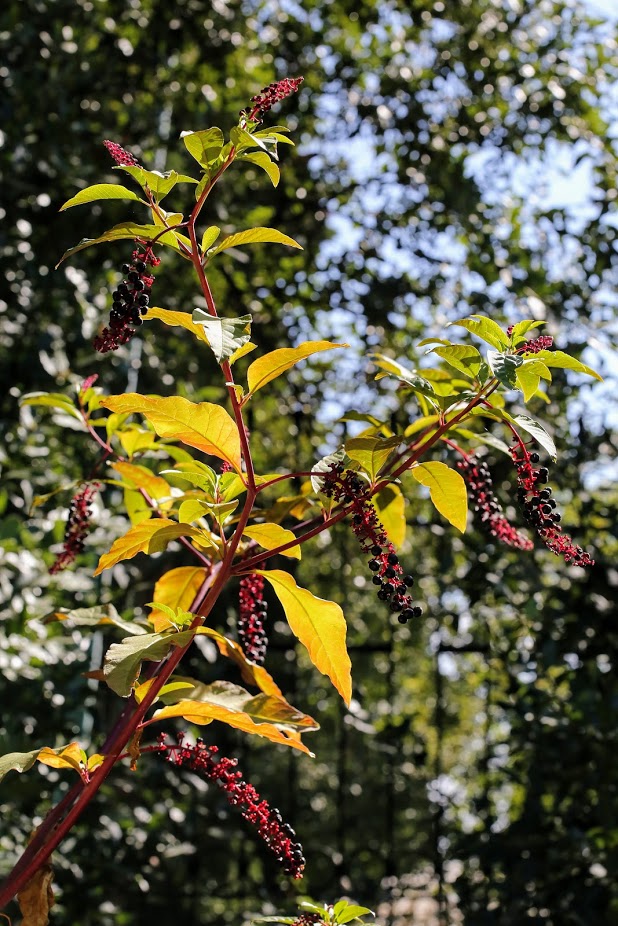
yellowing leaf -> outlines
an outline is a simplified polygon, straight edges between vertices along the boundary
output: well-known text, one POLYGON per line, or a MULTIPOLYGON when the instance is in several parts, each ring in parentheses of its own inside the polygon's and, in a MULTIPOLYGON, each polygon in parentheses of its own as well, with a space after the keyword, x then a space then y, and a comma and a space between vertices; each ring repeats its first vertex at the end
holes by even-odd
POLYGON ((6 754, 0 757, 0 782, 8 772, 14 770, 20 774, 30 769, 34 764, 41 749, 36 749, 26 753, 14 753, 6 754))
MULTIPOLYGON (((255 524, 245 528, 243 535, 255 540, 260 546, 267 550, 271 550, 276 548, 296 539, 295 535, 291 530, 285 529, 278 524, 270 523, 255 524)), ((297 559, 301 559, 301 550, 298 544, 284 551, 281 555, 297 559)))
POLYGON ((398 485, 390 484, 380 490, 371 500, 391 542, 398 548, 404 543, 406 532, 405 499, 398 485))
POLYGON ((205 534, 187 524, 178 523, 169 519, 153 518, 133 526, 126 534, 114 541, 110 551, 101 557, 94 575, 97 575, 121 561, 132 558, 141 552, 153 553, 163 551, 169 542, 182 536, 197 537, 203 545, 205 534))
POLYGON ((248 733, 264 737, 274 742, 291 747, 307 754, 312 755, 307 748, 298 738, 268 723, 256 723, 246 714, 241 711, 228 708, 218 704, 184 700, 175 704, 157 711, 153 719, 159 720, 171 717, 182 717, 190 723, 201 725, 217 720, 248 733))
POLYGON ((334 343, 326 341, 305 342, 294 348, 283 348, 267 353, 252 363, 247 370, 249 393, 251 395, 268 383, 302 360, 316 353, 342 347, 350 346, 344 343, 334 343))
POLYGON ((602 382, 602 377, 591 368, 562 351, 554 350, 542 350, 535 355, 536 360, 540 360, 548 367, 558 368, 570 370, 588 375, 602 382))
POLYGON ((191 332, 196 338, 204 343, 209 344, 203 327, 193 323, 191 313, 167 310, 157 307, 149 307, 144 319, 146 321, 153 319, 158 319, 162 321, 167 325, 173 327, 181 327, 191 332))
POLYGON ((284 571, 276 570, 258 571, 272 586, 283 608, 292 631, 306 648, 313 663, 319 671, 328 676, 347 705, 351 697, 351 665, 345 642, 347 625, 339 604, 316 597, 308 590, 298 587, 293 577, 284 571))
POLYGON ((209 403, 195 404, 181 397, 160 398, 143 396, 135 393, 128 393, 123 395, 106 397, 101 404, 117 413, 141 413, 148 419, 159 436, 178 440, 185 444, 229 462, 237 471, 241 471, 241 456, 240 441, 236 425, 228 413, 220 406, 209 403))
POLYGON ((229 248, 252 243, 275 243, 284 244, 297 249, 302 249, 301 245, 292 238, 275 229, 264 227, 257 227, 255 228, 246 230, 227 237, 215 248, 211 250, 208 256, 212 257, 229 248))
POLYGON ((88 758, 87 763, 87 768, 90 773, 95 770, 102 765, 105 759, 105 756, 100 754, 94 754, 88 758))
MULTIPOLYGON (((156 582, 153 593, 153 601, 174 609, 191 610, 191 606, 206 576, 206 571, 203 567, 183 566, 168 571, 156 582)), ((161 616, 163 612, 153 609, 149 618, 153 623, 157 615, 161 616)), ((156 626, 157 630, 162 629, 156 626)))
POLYGON ((441 462, 434 461, 420 464, 411 469, 411 474, 420 484, 429 487, 431 500, 438 511, 454 526, 462 532, 466 530, 467 514, 467 494, 466 487, 463 477, 457 472, 441 462))
POLYGON ((185 646, 194 638, 194 632, 189 630, 176 633, 157 633, 126 637, 119 643, 111 645, 105 655, 103 670, 104 681, 117 694, 122 697, 128 697, 140 673, 142 661, 161 661, 172 646, 185 646))
POLYGON ((401 441, 401 437, 395 437, 384 439, 377 437, 358 437, 347 440, 345 447, 345 451, 350 458, 359 464, 368 475, 372 483, 375 482, 378 473, 401 441))
POLYGON ((110 465, 133 488, 141 489, 145 490, 154 501, 158 501, 171 495, 171 489, 166 480, 161 477, 157 476, 145 467, 122 462, 116 462, 110 465))
POLYGON ((239 644, 227 638, 210 628, 200 627, 196 633, 213 639, 222 655, 229 658, 239 666, 242 678, 247 683, 255 686, 265 693, 282 698, 283 694, 274 680, 263 666, 257 665, 248 660, 239 644))

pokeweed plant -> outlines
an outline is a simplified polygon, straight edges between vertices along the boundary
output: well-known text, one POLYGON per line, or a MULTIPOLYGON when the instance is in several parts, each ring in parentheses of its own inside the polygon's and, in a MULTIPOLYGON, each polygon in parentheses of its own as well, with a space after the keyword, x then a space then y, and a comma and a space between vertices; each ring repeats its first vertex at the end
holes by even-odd
MULTIPOLYGON (((275 555, 300 560, 303 544, 345 519, 356 536, 386 617, 404 624, 422 616, 413 581, 396 552, 405 534, 403 487, 425 486, 437 511, 462 533, 466 529, 468 494, 489 536, 523 550, 532 549, 532 539, 512 525, 493 492, 489 467, 477 450, 483 443, 512 457, 522 516, 543 544, 573 566, 588 566, 593 560, 563 529, 539 450, 555 461, 556 447, 545 427, 527 415, 508 412, 506 399, 542 397, 553 367, 601 377, 578 360, 555 348, 551 336, 530 337, 541 322, 523 319, 504 331, 494 319, 477 315, 452 323, 489 346, 484 354, 474 345, 435 338, 421 341, 431 364, 416 369, 378 352, 368 357, 407 410, 413 398, 419 414, 400 432, 373 415, 354 414, 366 427, 333 453, 317 461, 309 459, 303 472, 256 471, 246 413, 264 388, 308 357, 348 346, 320 339, 258 355, 239 382, 233 373, 236 362, 256 349, 251 314, 233 318, 219 311, 209 280, 210 265, 226 251, 259 242, 299 248, 298 242, 275 228, 243 229, 221 239, 221 229, 204 221, 212 192, 233 167, 260 167, 276 187, 279 180, 278 146, 291 143, 285 126, 260 127, 271 106, 298 90, 302 77, 273 83, 254 98, 226 139, 218 127, 183 133, 184 147, 200 168, 200 177, 149 170, 116 143, 104 142, 117 167, 136 183, 139 193, 119 184, 100 183, 82 190, 62 206, 63 210, 109 198, 139 201, 149 213, 149 223, 124 222, 69 249, 61 260, 102 243, 131 242, 120 282, 114 290, 109 320, 93 342, 102 354, 124 346, 147 322, 180 327, 196 340, 196 351, 213 353, 228 405, 135 393, 104 395, 91 375, 72 398, 59 393, 26 395, 24 405, 58 406, 78 421, 100 451, 98 462, 73 493, 63 546, 51 567, 52 574, 68 567, 84 548, 95 496, 109 484, 122 486, 130 527, 100 558, 95 576, 133 557, 161 552, 174 541, 183 546, 188 562, 162 574, 154 586, 148 620, 117 612, 112 605, 55 612, 45 620, 82 628, 115 627, 121 638, 109 646, 96 677, 125 702, 118 719, 90 757, 77 742, 0 757, 0 774, 26 771, 37 762, 77 773, 77 781, 39 826, 0 891, 2 907, 16 895, 23 909, 49 904, 50 858, 118 762, 137 767, 141 757, 152 754, 214 782, 249 821, 291 877, 300 878, 306 861, 293 829, 241 774, 234 759, 220 756, 216 745, 159 732, 161 723, 173 717, 201 727, 216 721, 311 756, 302 736, 319 728, 315 719, 288 702, 264 663, 268 648, 264 588, 272 587, 292 631, 319 672, 326 674, 347 705, 352 694, 351 665, 346 646, 346 622, 340 606, 298 586, 290 572, 270 565, 275 555), (191 263, 206 309, 171 311, 152 304, 156 268, 167 253, 191 263), (221 659, 233 662, 243 685, 221 680, 209 684, 178 674, 182 659, 199 635, 213 640, 221 659), (237 639, 225 634, 218 604, 223 589, 235 582, 240 587, 237 639), (187 215, 162 209, 162 200, 182 183, 195 189, 187 215), (482 427, 489 423, 502 428, 511 445, 482 427), (434 457, 446 454, 460 461, 453 467, 434 457), (290 497, 290 485, 301 487, 290 497)), ((315 908, 279 922, 348 922, 370 911, 341 902, 333 907, 315 908)))

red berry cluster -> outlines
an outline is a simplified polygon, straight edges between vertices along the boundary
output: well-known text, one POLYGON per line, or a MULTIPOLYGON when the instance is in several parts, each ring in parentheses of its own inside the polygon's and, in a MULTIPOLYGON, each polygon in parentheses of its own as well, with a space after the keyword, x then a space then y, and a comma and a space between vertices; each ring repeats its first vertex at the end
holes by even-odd
POLYGON ((100 487, 100 483, 91 483, 83 486, 73 497, 70 504, 68 521, 66 527, 62 550, 49 570, 50 574, 57 574, 68 567, 84 549, 84 541, 90 529, 91 506, 93 499, 100 487))
POLYGON ((493 537, 509 546, 523 550, 532 550, 533 544, 531 540, 511 525, 507 518, 501 505, 494 493, 492 478, 487 464, 473 455, 469 455, 457 463, 457 468, 461 470, 474 504, 474 511, 479 514, 483 528, 493 537))
POLYGON ((527 447, 517 439, 517 445, 511 449, 511 454, 517 470, 518 498, 523 507, 523 515, 535 530, 547 548, 557 555, 563 556, 565 563, 583 567, 595 564, 590 556, 581 546, 575 545, 571 537, 563 532, 560 525, 561 515, 557 510, 556 500, 552 498, 552 489, 548 485, 548 469, 544 467, 535 468, 540 459, 537 452, 529 453, 527 447))
POLYGON ((137 159, 118 144, 109 140, 105 140, 103 143, 111 156, 119 166, 139 166, 137 159))
POLYGON ((536 354, 543 350, 551 349, 553 345, 553 338, 550 336, 540 336, 533 340, 526 341, 517 351, 526 354, 536 354))
POLYGON ((200 738, 193 746, 184 743, 184 733, 178 733, 176 743, 168 743, 165 733, 160 735, 158 743, 159 754, 165 754, 165 759, 176 766, 186 766, 206 779, 216 783, 225 793, 230 805, 240 807, 243 818, 255 826, 259 835, 284 868, 284 872, 297 879, 301 878, 305 865, 302 847, 296 840, 296 835, 291 826, 283 821, 280 811, 276 808, 271 808, 267 801, 262 799, 254 787, 242 779, 242 773, 237 770, 237 760, 221 756, 215 759, 219 749, 215 746, 206 746, 200 738))
POLYGON ((315 913, 303 913, 293 922, 292 926, 325 926, 325 922, 319 914, 315 913))
POLYGON ((142 250, 140 245, 133 251, 131 264, 124 264, 121 268, 126 277, 113 293, 113 302, 109 318, 109 325, 94 339, 94 346, 97 351, 103 353, 114 350, 129 341, 135 333, 135 327, 142 325, 142 315, 147 313, 151 288, 155 278, 148 271, 148 266, 157 266, 160 262, 160 258, 155 257, 149 244, 142 250))
POLYGON ((243 577, 240 582, 238 634, 243 651, 249 660, 258 665, 263 665, 267 649, 268 638, 264 630, 264 621, 267 614, 268 606, 263 596, 264 588, 264 576, 251 574, 243 577))
POLYGON ((410 575, 404 575, 396 552, 366 495, 366 484, 352 470, 345 470, 343 463, 333 465, 323 478, 322 492, 335 501, 351 506, 352 516, 352 527, 364 553, 371 553, 372 558, 368 562, 369 569, 374 573, 372 583, 378 587, 377 598, 388 603, 391 611, 397 613, 399 622, 404 624, 413 618, 422 616, 422 609, 414 604, 408 589, 414 585, 414 578, 410 575))
POLYGON ((259 94, 250 98, 253 106, 241 111, 240 115, 250 122, 260 122, 262 117, 272 108, 274 104, 282 100, 296 92, 303 80, 303 76, 296 78, 286 78, 278 82, 274 82, 262 89, 259 94))

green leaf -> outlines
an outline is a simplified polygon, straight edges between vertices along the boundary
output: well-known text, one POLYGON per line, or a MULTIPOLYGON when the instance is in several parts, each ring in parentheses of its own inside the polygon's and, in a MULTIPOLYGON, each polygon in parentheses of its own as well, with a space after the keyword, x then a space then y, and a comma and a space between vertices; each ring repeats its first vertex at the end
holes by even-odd
POLYGON ((56 408, 84 423, 81 415, 70 398, 62 393, 33 392, 21 397, 19 403, 20 405, 50 407, 56 408))
POLYGON ((224 144, 224 137, 222 132, 219 128, 215 127, 204 130, 195 132, 184 132, 180 135, 188 151, 202 167, 208 169, 209 165, 218 157, 224 144))
POLYGON ((209 403, 196 404, 178 396, 164 398, 143 396, 135 393, 127 393, 119 396, 109 396, 102 400, 102 405, 117 413, 140 413, 146 416, 159 436, 165 438, 172 438, 206 453, 214 455, 230 463, 235 470, 241 472, 241 455, 240 440, 235 422, 222 407, 209 403))
POLYGON ((42 748, 24 753, 11 753, 0 757, 0 782, 9 771, 14 770, 21 774, 22 773, 29 770, 34 764, 42 748))
POLYGON ((482 357, 479 351, 471 345, 453 345, 434 348, 433 352, 444 359, 451 366, 471 378, 476 378, 482 363, 482 357))
POLYGON ((410 470, 411 474, 420 484, 429 487, 431 500, 438 511, 454 526, 463 533, 466 529, 467 515, 467 493, 465 481, 459 473, 441 462, 433 461, 416 465, 410 470))
POLYGON ((439 402, 434 389, 431 383, 415 372, 386 356, 379 354, 370 354, 369 357, 378 368, 385 372, 377 375, 376 379, 381 378, 385 373, 396 378, 410 387, 414 391, 428 398, 434 406, 438 406, 439 402))
POLYGON ((124 199, 139 201, 147 205, 136 193, 121 185, 115 184, 102 183, 90 186, 82 190, 63 204, 58 211, 63 211, 77 205, 87 204, 92 202, 101 200, 124 199))
POLYGON ((292 238, 275 229, 266 227, 259 227, 239 232, 227 237, 215 248, 210 252, 209 257, 212 257, 227 249, 253 243, 278 243, 302 250, 302 246, 292 238))
POLYGON ((516 371, 516 380, 518 387, 522 390, 525 403, 537 393, 541 378, 551 381, 551 375, 545 364, 541 361, 533 359, 523 363, 516 371))
POLYGON ((501 353, 497 351, 487 351, 487 359, 493 374, 499 381, 502 384, 508 388, 514 389, 518 389, 517 376, 517 369, 523 364, 524 360, 520 355, 509 353, 501 353))
POLYGON ((340 606, 334 602, 318 598, 307 590, 298 586, 292 576, 281 570, 258 571, 272 586, 283 608, 291 630, 306 648, 313 663, 319 671, 329 677, 347 705, 351 697, 351 665, 345 644, 346 630, 346 622, 340 606))
POLYGON ((268 154, 264 152, 256 152, 248 154, 244 154, 239 157, 240 160, 249 162, 259 167, 265 171, 271 181, 273 186, 277 188, 280 178, 280 171, 278 167, 272 160, 268 154))
POLYGON ((539 327, 545 324, 545 321, 524 320, 515 324, 513 327, 510 338, 513 346, 516 347, 527 340, 526 335, 528 331, 539 327))
POLYGON ((69 610, 60 609, 49 613, 42 619, 44 624, 59 622, 68 622, 68 628, 79 627, 97 627, 103 625, 111 625, 117 627, 127 633, 135 635, 147 633, 146 629, 136 622, 122 619, 112 604, 94 606, 90 608, 80 608, 69 610))
POLYGON ((479 442, 498 450, 510 457, 510 448, 505 442, 487 432, 475 432, 461 427, 457 427, 453 429, 460 435, 468 439, 473 442, 479 442))
POLYGON ((564 352, 556 350, 542 350, 535 355, 535 359, 543 362, 547 367, 554 368, 558 368, 570 370, 588 375, 602 382, 603 378, 591 368, 572 357, 564 352))
POLYGON ((117 694, 122 697, 128 697, 140 673, 142 661, 161 661, 173 645, 184 646, 194 637, 194 631, 185 631, 180 633, 170 634, 153 633, 127 637, 121 642, 110 646, 105 655, 103 673, 106 683, 117 694))
MULTIPOLYGON (((97 238, 93 239, 84 238, 75 246, 66 251, 56 266, 56 269, 67 258, 80 251, 95 245, 112 241, 127 239, 140 239, 146 241, 151 240, 161 233, 161 226, 154 224, 150 225, 125 222, 116 225, 97 238)), ((170 231, 161 235, 157 239, 158 244, 169 246, 178 251, 178 245, 174 233, 170 231)))
POLYGON ((202 309, 197 308, 193 311, 192 318, 193 323, 203 326, 210 346, 214 353, 216 360, 220 364, 229 359, 231 355, 249 341, 251 336, 252 315, 247 315, 237 318, 231 318, 213 317, 202 309))
POLYGON ((341 926, 368 914, 375 917, 375 914, 368 908, 362 906, 347 904, 347 902, 341 901, 340 904, 336 904, 333 911, 335 918, 335 923, 341 926), (345 904, 345 906, 338 909, 341 904, 345 904))
POLYGON ((402 442, 401 437, 396 436, 391 438, 384 439, 377 437, 361 437, 349 439, 346 443, 345 450, 350 459, 359 464, 369 477, 372 484, 376 481, 377 475, 394 451, 402 442))
POLYGON ((190 176, 179 174, 174 170, 162 173, 158 171, 149 171, 137 166, 128 166, 123 168, 145 189, 146 185, 158 203, 179 183, 190 183, 197 184, 198 181, 190 176))
POLYGON ((201 251, 206 252, 213 245, 220 235, 221 231, 220 227, 214 225, 209 227, 204 231, 201 243, 201 251))
POLYGON ((249 148, 258 147, 266 150, 266 145, 262 139, 254 136, 240 126, 234 126, 230 132, 230 139, 236 150, 237 155, 249 148))
POLYGON ((515 424, 526 431, 534 437, 537 442, 547 451, 553 461, 557 459, 557 451, 553 440, 541 424, 527 416, 520 415, 510 418, 515 424))
POLYGON ((248 367, 247 376, 249 391, 247 398, 302 360, 316 353, 349 346, 344 343, 334 343, 327 341, 308 341, 294 348, 282 348, 268 353, 259 358, 248 367))
POLYGON ((496 322, 489 318, 478 315, 472 315, 470 317, 450 323, 448 327, 451 325, 463 327, 495 348, 499 351, 508 350, 510 342, 508 337, 496 322))
POLYGON ((204 491, 210 494, 214 492, 217 480, 217 475, 213 469, 200 461, 177 463, 174 469, 162 471, 162 475, 171 476, 175 476, 204 491))

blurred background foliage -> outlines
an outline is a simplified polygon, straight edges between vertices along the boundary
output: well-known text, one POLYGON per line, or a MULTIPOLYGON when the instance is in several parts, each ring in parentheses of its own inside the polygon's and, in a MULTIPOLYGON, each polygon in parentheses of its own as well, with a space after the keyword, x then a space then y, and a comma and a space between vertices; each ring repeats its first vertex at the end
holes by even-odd
MULTIPOLYGON (((584 574, 539 549, 529 556, 495 547, 474 529, 455 537, 407 484, 409 529, 402 553, 427 605, 421 624, 401 629, 375 609, 365 566, 346 527, 315 544, 298 568, 298 581, 343 604, 349 625, 356 695, 349 713, 295 648, 275 609, 269 666, 293 703, 319 717, 323 728, 310 739, 315 761, 248 742, 227 729, 208 731, 295 826, 310 860, 302 887, 282 880, 249 830, 205 784, 143 760, 137 773, 117 773, 56 857, 57 923, 136 925, 153 914, 162 922, 246 924, 251 913, 293 908, 299 890, 330 901, 344 892, 378 910, 383 924, 581 924, 618 922, 618 799, 614 769, 618 710, 616 599, 615 377, 616 79, 618 68, 615 23, 576 2, 554 0, 302 0, 5 0, 0 15, 0 161, 3 177, 0 302, 1 451, 0 650, 1 753, 79 740, 95 745, 120 708, 117 699, 81 674, 96 666, 112 637, 46 629, 39 618, 51 609, 111 601, 126 615, 138 614, 162 568, 183 563, 179 552, 115 569, 115 584, 90 578, 96 558, 125 527, 118 496, 107 490, 81 569, 52 578, 46 573, 63 531, 71 485, 89 472, 97 455, 82 433, 45 411, 19 408, 19 396, 32 390, 70 391, 92 372, 112 394, 128 388, 211 400, 219 396, 215 367, 187 337, 151 322, 128 347, 102 357, 91 350, 128 251, 121 244, 91 249, 53 271, 64 249, 126 218, 143 219, 138 207, 109 203, 57 215, 60 204, 90 182, 119 181, 101 141, 117 140, 151 168, 192 170, 178 134, 219 124, 227 132, 250 97, 273 79, 304 74, 301 92, 273 115, 293 128, 298 148, 282 150, 282 182, 276 190, 250 168, 234 167, 213 196, 208 219, 228 232, 258 224, 277 226, 303 243, 303 253, 256 246, 216 259, 211 282, 222 313, 252 313, 260 351, 316 336, 347 340, 353 347, 336 365, 319 364, 265 390, 250 422, 260 466, 304 468, 342 437, 348 424, 331 424, 349 410, 389 413, 405 425, 418 411, 373 386, 366 353, 379 347, 411 365, 423 362, 415 341, 474 311, 508 323, 531 316, 547 321, 545 332, 607 376, 606 384, 574 390, 579 380, 557 371, 548 406, 537 400, 531 411, 550 423, 561 453, 549 476, 576 540, 594 551, 596 565, 584 574), (41 506, 36 496, 64 488, 41 506)), ((67 786, 66 777, 42 767, 4 781, 0 795, 2 871, 7 871, 36 821, 67 786)), ((185 311, 199 303, 188 267, 166 254, 156 276, 155 304, 185 311)), ((492 450, 491 461, 504 504, 512 504, 514 473, 492 450)), ((221 671, 208 648, 190 658, 186 673, 208 678, 221 671)), ((231 588, 216 619, 233 632, 237 591, 231 588)), ((176 190, 166 208, 184 207, 176 190)))

